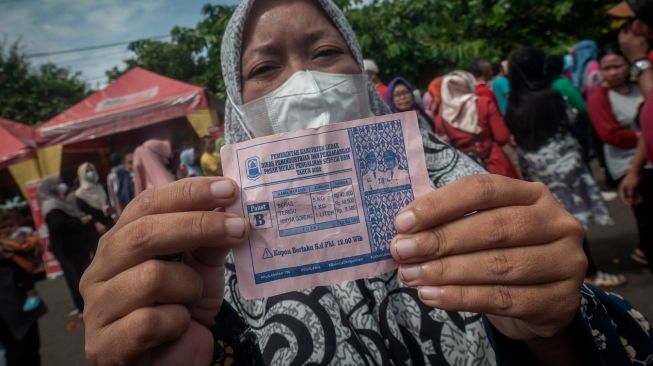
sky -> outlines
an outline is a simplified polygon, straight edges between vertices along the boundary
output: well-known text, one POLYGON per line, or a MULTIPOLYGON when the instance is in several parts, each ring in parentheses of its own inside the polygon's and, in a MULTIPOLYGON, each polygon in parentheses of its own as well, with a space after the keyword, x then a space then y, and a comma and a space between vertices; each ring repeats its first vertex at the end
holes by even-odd
MULTIPOLYGON (((194 27, 202 18, 201 11, 203 4, 210 2, 216 4, 235 4, 238 0, 0 0, 0 43, 10 44, 19 39, 23 52, 28 55, 122 42, 158 36, 167 35, 174 26, 194 27)), ((104 72, 115 66, 124 67, 123 60, 131 56, 125 45, 102 49, 43 57, 29 58, 34 65, 51 62, 75 72, 79 71, 92 88, 103 87, 107 82, 104 72)))

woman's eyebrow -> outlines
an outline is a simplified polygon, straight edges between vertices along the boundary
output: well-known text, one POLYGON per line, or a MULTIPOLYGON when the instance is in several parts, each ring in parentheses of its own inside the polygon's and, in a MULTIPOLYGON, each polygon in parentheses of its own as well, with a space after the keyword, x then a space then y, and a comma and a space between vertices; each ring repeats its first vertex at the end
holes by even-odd
POLYGON ((304 38, 305 44, 313 44, 325 38, 339 38, 340 33, 334 29, 326 28, 321 28, 313 30, 307 32, 304 38))
POLYGON ((269 55, 276 54, 278 51, 278 47, 273 43, 275 42, 268 42, 245 52, 250 56, 259 55, 269 55))

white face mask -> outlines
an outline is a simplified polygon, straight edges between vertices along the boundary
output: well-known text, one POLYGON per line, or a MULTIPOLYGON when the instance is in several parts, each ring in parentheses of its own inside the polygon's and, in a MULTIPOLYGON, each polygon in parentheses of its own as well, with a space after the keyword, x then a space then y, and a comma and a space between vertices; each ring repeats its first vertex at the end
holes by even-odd
POLYGON ((93 183, 97 183, 99 179, 98 175, 96 171, 90 170, 92 171, 88 171, 85 173, 85 177, 87 181, 93 183))
POLYGON ((313 71, 299 71, 294 74, 280 87, 259 99, 246 103, 239 108, 231 101, 237 113, 239 122, 250 138, 265 136, 278 133, 294 131, 307 128, 315 128, 331 124, 369 117, 373 115, 370 108, 368 94, 366 86, 366 78, 361 74, 336 74, 313 71))
POLYGON ((64 194, 68 191, 68 187, 66 183, 65 183, 62 182, 57 185, 57 192, 60 194, 64 194))

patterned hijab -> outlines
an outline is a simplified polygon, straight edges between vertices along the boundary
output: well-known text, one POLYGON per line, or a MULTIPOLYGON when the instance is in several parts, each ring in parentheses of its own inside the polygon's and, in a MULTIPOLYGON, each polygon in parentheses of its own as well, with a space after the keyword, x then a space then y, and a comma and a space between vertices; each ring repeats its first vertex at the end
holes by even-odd
MULTIPOLYGON (((433 358, 439 365, 462 364, 458 358, 466 358, 471 365, 474 360, 492 359, 493 355, 479 315, 450 313, 426 307, 420 303, 416 290, 407 288, 399 281, 395 271, 370 279, 345 282, 330 286, 311 288, 263 299, 245 300, 240 295, 231 253, 227 259, 225 274, 225 301, 243 323, 245 329, 252 333, 265 364, 304 364, 312 362, 316 364, 365 364, 365 360, 373 360, 371 364, 404 363, 410 352, 417 359, 433 358), (473 340, 474 346, 470 348, 465 339, 473 340), (358 334, 364 335, 366 342, 359 338, 358 334), (449 342, 453 333, 454 343, 449 342)), ((231 100, 226 106, 225 123, 225 136, 228 144, 246 140, 246 134, 238 120, 238 115, 231 104, 242 105, 240 68, 243 30, 254 0, 243 0, 235 11, 227 28, 222 45, 222 65, 225 83, 231 100)), ((470 174, 481 173, 482 169, 431 134, 422 131, 427 167, 433 185, 439 187, 470 174)), ((338 30, 342 33, 362 71, 363 63, 360 48, 353 32, 341 11, 330 0, 316 0, 338 30)), ((368 92, 371 110, 378 116, 390 112, 372 83, 368 83, 368 92)), ((219 317, 228 317, 229 312, 222 309, 219 317)))
MULTIPOLYGON (((240 117, 232 103, 242 106, 241 62, 243 33, 247 19, 255 0, 243 0, 234 12, 225 32, 222 43, 221 54, 223 77, 229 97, 225 109, 225 142, 229 144, 249 140, 238 119, 240 117)), ((422 133, 427 169, 433 185, 438 186, 457 177, 483 172, 481 168, 465 156, 460 154, 454 149, 440 140, 433 134, 423 130, 422 133)), ((363 57, 361 49, 355 34, 342 11, 330 0, 316 0, 334 25, 339 31, 348 45, 353 56, 363 73, 363 57)), ((368 80, 367 87, 371 111, 377 116, 389 114, 390 110, 372 82, 368 80)))

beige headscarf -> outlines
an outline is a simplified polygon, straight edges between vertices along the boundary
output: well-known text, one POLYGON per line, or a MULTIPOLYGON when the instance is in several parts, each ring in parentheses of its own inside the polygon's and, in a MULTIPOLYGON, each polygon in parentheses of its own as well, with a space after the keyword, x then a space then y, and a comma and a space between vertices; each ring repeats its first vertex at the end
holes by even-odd
POLYGON ((478 122, 477 98, 476 94, 474 78, 472 74, 465 71, 455 71, 445 76, 442 86, 442 96, 441 115, 444 121, 453 127, 468 133, 477 134, 481 132, 478 122))
POLYGON ((98 182, 99 176, 96 168, 92 163, 86 162, 79 166, 77 172, 80 185, 78 189, 75 192, 75 196, 85 202, 90 206, 98 210, 106 210, 108 203, 107 195, 102 186, 98 182), (96 171, 95 180, 91 181, 86 176, 86 171, 96 171))

